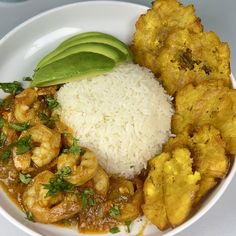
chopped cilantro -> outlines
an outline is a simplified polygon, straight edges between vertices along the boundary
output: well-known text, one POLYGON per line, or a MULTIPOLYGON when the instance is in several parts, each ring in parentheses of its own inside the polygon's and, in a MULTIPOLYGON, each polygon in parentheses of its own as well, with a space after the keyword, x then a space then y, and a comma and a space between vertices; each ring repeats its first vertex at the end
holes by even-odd
POLYGON ((25 184, 29 184, 31 182, 32 178, 30 174, 25 174, 19 173, 19 178, 21 182, 25 184))
POLYGON ((15 81, 11 83, 0 83, 0 89, 2 89, 5 93, 9 93, 14 95, 20 93, 22 90, 23 92, 23 89, 20 83, 21 82, 15 81))
POLYGON ((110 229, 110 233, 115 234, 120 232, 120 229, 118 227, 114 227, 110 229))
POLYGON ((31 125, 27 122, 22 122, 24 123, 10 123, 9 126, 10 128, 15 130, 21 132, 28 129, 30 126, 31 125))
POLYGON ((15 145, 16 147, 16 154, 19 155, 23 154, 31 150, 33 147, 31 143, 31 136, 26 136, 21 138, 20 138, 15 145))
POLYGON ((61 151, 64 153, 68 153, 79 154, 81 153, 81 148, 78 146, 77 141, 78 143, 78 139, 74 138, 73 139, 72 147, 71 145, 69 148, 65 148, 61 151))
POLYGON ((59 102, 52 96, 47 96, 45 99, 47 103, 49 111, 55 110, 54 109, 59 107, 59 102))
POLYGON ((93 206, 95 203, 93 198, 94 192, 92 189, 85 189, 80 195, 82 203, 82 205, 83 209, 87 208, 89 206, 93 206))
POLYGON ((115 217, 120 216, 120 211, 118 207, 114 205, 113 204, 109 210, 109 213, 111 217, 115 217))
POLYGON ((64 219, 62 222, 63 224, 67 226, 71 226, 72 224, 72 220, 70 219, 64 219))
POLYGON ((133 221, 128 220, 124 222, 127 228, 127 232, 130 233, 131 232, 130 227, 130 226, 132 222, 133 221))
POLYGON ((66 166, 59 170, 58 171, 53 178, 51 178, 48 184, 43 184, 45 190, 46 188, 48 191, 46 196, 56 196, 58 193, 63 192, 70 192, 74 191, 75 187, 74 185, 64 179, 64 177, 68 176, 71 172, 71 171, 70 167, 66 166))
POLYGON ((26 213, 26 219, 30 221, 35 222, 33 216, 32 212, 28 211, 26 213))
POLYGON ((21 79, 24 81, 32 81, 32 78, 28 76, 26 76, 21 79))

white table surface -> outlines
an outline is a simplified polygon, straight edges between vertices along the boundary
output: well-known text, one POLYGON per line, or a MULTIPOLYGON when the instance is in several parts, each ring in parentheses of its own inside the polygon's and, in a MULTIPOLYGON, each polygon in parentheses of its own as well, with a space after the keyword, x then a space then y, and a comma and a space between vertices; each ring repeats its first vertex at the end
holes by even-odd
MULTIPOLYGON (((220 200, 199 220, 190 227, 177 236, 217 236, 215 235, 224 236, 236 236, 236 175, 220 200)), ((223 41, 227 41, 230 45, 231 49, 231 65, 233 74, 236 75, 236 29, 235 31, 236 16, 235 12, 236 8, 236 0, 209 0, 205 1, 195 0, 183 0, 184 3, 193 3, 197 10, 197 14, 201 17, 206 29, 216 31, 220 36, 223 41)), ((61 5, 79 1, 73 0, 30 0, 26 2, 16 3, 1 3, 1 0, 0 1, 0 38, 17 25, 30 17, 48 9, 61 5)), ((1 216, 0 217, 0 236, 29 236, 17 228, 1 216)), ((151 0, 130 0, 126 2, 132 2, 150 6, 151 0)))

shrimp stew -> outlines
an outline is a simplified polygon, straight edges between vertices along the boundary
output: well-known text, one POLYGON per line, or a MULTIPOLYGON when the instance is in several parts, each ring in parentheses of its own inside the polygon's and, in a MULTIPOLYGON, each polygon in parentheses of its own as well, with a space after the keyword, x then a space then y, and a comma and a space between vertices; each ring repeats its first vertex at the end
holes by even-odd
POLYGON ((1 101, 0 110, 0 178, 2 186, 25 213, 28 220, 43 223, 57 223, 67 225, 76 224, 80 232, 84 233, 109 232, 114 233, 119 231, 118 226, 123 224, 127 226, 127 232, 132 220, 142 214, 141 207, 143 200, 143 180, 145 176, 140 176, 130 180, 115 176, 109 176, 98 163, 96 156, 93 152, 80 146, 77 139, 73 137, 71 130, 60 121, 58 112, 60 105, 55 98, 58 87, 54 86, 43 88, 30 88, 23 90, 18 83, 8 83, 7 92, 12 94, 1 101))

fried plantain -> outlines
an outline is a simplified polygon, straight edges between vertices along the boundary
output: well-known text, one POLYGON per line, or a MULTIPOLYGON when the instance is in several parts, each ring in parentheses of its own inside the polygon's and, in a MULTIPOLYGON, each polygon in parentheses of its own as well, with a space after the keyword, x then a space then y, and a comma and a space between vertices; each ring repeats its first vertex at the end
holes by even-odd
POLYGON ((144 213, 147 218, 161 230, 163 230, 169 227, 169 223, 167 218, 166 213, 164 202, 163 189, 163 171, 164 163, 170 158, 170 154, 168 153, 162 153, 156 157, 149 162, 150 166, 150 170, 148 175, 145 181, 143 190, 144 192, 144 202, 145 202, 142 207, 144 213))
POLYGON ((176 94, 175 104, 176 112, 172 118, 172 132, 177 134, 186 130, 189 130, 191 126, 199 127, 205 124, 211 124, 220 131, 223 139, 226 143, 226 152, 229 154, 236 154, 236 117, 235 100, 236 91, 224 86, 223 85, 223 81, 219 80, 207 80, 209 81, 204 81, 199 84, 195 86, 192 84, 187 85, 176 94))
POLYGON ((194 162, 194 168, 202 174, 208 177, 224 178, 228 171, 229 165, 230 163, 228 158, 225 153, 225 143, 222 139, 219 131, 212 126, 208 125, 205 125, 200 128, 193 135, 191 139, 191 150, 193 154, 194 162))
POLYGON ((214 32, 203 32, 196 34, 191 33, 186 29, 174 32, 166 39, 165 44, 159 51, 159 55, 156 59, 156 67, 158 71, 159 77, 168 93, 172 95, 174 94, 187 84, 192 83, 197 84, 202 81, 210 79, 223 79, 225 86, 231 86, 230 75, 230 66, 229 61, 230 55, 230 51, 227 43, 222 43, 218 37, 214 32))
POLYGON ((225 142, 226 140, 227 150, 232 154, 236 154, 236 116, 236 90, 234 89, 230 89, 232 90, 229 90, 228 94, 230 97, 233 103, 233 115, 230 120, 226 122, 222 122, 220 128, 221 133, 224 138, 225 142))
POLYGON ((184 133, 180 133, 175 137, 173 137, 169 138, 169 139, 163 146, 163 151, 166 152, 171 152, 175 149, 178 148, 189 148, 190 144, 191 143, 190 138, 187 132, 182 132, 184 133))
POLYGON ((210 177, 203 175, 201 175, 201 179, 199 183, 199 187, 200 186, 198 191, 195 197, 194 202, 194 206, 195 206, 205 197, 208 192, 216 186, 218 182, 216 178, 210 177))
POLYGON ((165 43, 165 41, 172 32, 181 29, 187 29, 192 32, 201 32, 203 28, 199 18, 194 15, 195 11, 193 5, 185 6, 175 0, 157 0, 153 2, 152 9, 149 9, 146 14, 140 16, 136 24, 136 33, 135 31, 132 47, 136 62, 141 65, 150 68, 154 73, 158 74, 158 70, 156 68, 155 62, 159 52, 159 50, 165 43))
POLYGON ((172 159, 166 162, 164 166, 164 183, 163 187, 164 193, 164 200, 166 209, 167 217, 171 225, 175 227, 184 222, 188 216, 192 208, 193 201, 196 194, 199 188, 198 182, 201 178, 200 173, 196 171, 193 174, 192 168, 192 164, 193 160, 190 156, 190 153, 188 149, 183 148, 181 149, 175 149, 172 153, 172 159))
POLYGON ((224 178, 227 173, 230 164, 230 160, 225 153, 225 143, 222 139, 218 130, 212 126, 207 124, 198 128, 197 130, 191 130, 190 134, 186 133, 187 132, 179 133, 175 138, 170 138, 163 148, 164 152, 170 152, 177 148, 188 148, 191 152, 193 159, 193 165, 194 169, 198 171, 202 176, 201 180, 199 184, 200 187, 198 192, 194 201, 194 206, 218 183, 220 179, 224 178))

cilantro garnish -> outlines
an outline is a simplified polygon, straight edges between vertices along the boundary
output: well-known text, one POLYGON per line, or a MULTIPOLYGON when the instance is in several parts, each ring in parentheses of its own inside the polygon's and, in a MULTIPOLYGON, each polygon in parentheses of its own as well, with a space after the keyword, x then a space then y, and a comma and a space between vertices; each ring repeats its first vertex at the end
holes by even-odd
POLYGON ((130 233, 131 232, 130 227, 130 226, 132 222, 133 221, 128 220, 124 222, 127 228, 127 232, 130 233))
POLYGON ((32 81, 32 78, 28 76, 26 76, 21 79, 24 81, 32 81))
POLYGON ((19 173, 19 178, 21 182, 25 184, 29 184, 31 182, 32 178, 30 174, 25 174, 19 173))
POLYGON ((75 187, 74 185, 64 179, 64 177, 65 177, 71 174, 71 168, 67 166, 57 171, 57 172, 53 178, 51 178, 48 184, 43 184, 45 190, 46 188, 48 191, 46 196, 56 196, 58 193, 63 192, 70 192, 74 191, 75 187))
POLYGON ((118 207, 119 206, 112 205, 110 209, 109 210, 109 214, 111 217, 115 217, 120 216, 120 211, 118 207))
POLYGON ((89 206, 93 206, 95 203, 93 198, 94 192, 92 189, 85 189, 80 195, 82 203, 82 205, 83 209, 87 208, 89 206))
POLYGON ((114 227, 110 229, 110 233, 115 234, 115 233, 119 233, 120 231, 118 227, 114 227))
POLYGON ((26 219, 30 221, 35 222, 35 220, 34 220, 32 212, 28 211, 26 213, 26 219))
MULTIPOLYGON (((75 138, 73 138, 73 142, 71 146, 68 148, 64 148, 62 151, 62 153, 68 153, 79 154, 81 153, 81 149, 78 144, 78 142, 79 140, 75 138)), ((66 135, 68 135, 67 133, 66 135)))
POLYGON ((52 96, 47 96, 45 99, 47 103, 49 111, 55 110, 54 109, 59 107, 59 102, 52 96))
POLYGON ((30 126, 31 125, 27 122, 22 122, 24 123, 10 123, 9 126, 10 128, 15 130, 21 132, 28 129, 30 126))
POLYGON ((20 82, 16 81, 15 81, 11 83, 0 83, 0 89, 2 89, 5 93, 9 93, 13 95, 20 93, 22 90, 23 92, 23 89, 20 82))
POLYGON ((33 145, 31 143, 31 136, 26 136, 21 138, 16 142, 15 147, 16 145, 16 153, 17 155, 21 155, 29 151, 33 148, 33 145))

